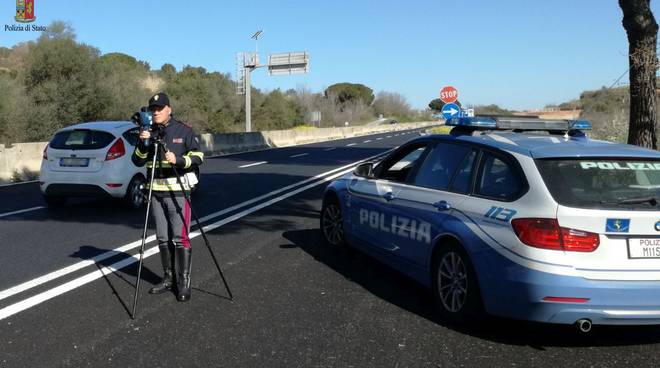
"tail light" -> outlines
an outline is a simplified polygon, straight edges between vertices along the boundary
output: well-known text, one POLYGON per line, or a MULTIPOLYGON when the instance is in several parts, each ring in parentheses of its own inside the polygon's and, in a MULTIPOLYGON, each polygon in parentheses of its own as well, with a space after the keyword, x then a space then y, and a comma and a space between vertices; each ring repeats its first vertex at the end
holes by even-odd
POLYGON ((562 227, 560 227, 556 219, 538 218, 521 218, 512 220, 512 224, 514 231, 519 239, 525 244, 530 246, 544 249, 570 251, 585 252, 591 252, 597 249, 599 245, 599 234, 562 227))
POLYGON ((126 154, 125 146, 122 139, 120 137, 111 147, 107 153, 106 156, 106 161, 113 160, 121 157, 126 154))
POLYGON ((44 149, 43 152, 42 156, 43 160, 48 160, 47 149, 49 144, 47 144, 44 149))

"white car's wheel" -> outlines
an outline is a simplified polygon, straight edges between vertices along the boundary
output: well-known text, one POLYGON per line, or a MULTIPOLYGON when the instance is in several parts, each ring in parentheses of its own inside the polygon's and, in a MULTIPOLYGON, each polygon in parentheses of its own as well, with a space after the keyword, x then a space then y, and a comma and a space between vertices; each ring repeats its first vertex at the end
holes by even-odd
POLYGON ((127 188, 126 194, 124 198, 126 205, 132 208, 136 209, 142 207, 146 201, 146 197, 144 192, 145 184, 145 179, 141 175, 137 175, 132 179, 127 188))

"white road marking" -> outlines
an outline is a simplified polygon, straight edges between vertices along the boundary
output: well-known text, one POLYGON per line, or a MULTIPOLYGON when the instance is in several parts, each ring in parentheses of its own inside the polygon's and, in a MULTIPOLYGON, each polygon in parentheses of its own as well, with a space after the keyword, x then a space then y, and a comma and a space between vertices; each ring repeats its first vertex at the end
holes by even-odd
POLYGON ((345 145, 347 146, 353 146, 357 144, 358 143, 351 143, 349 144, 345 145))
POLYGON ((15 211, 7 213, 0 214, 0 218, 17 214, 33 211, 41 209, 46 208, 45 206, 36 206, 38 207, 34 207, 26 209, 15 211))
POLYGON ((333 147, 325 149, 322 151, 331 151, 336 149, 336 147, 333 147))
POLYGON ((259 165, 268 163, 266 162, 268 161, 260 161, 262 162, 258 162, 250 164, 249 164, 238 166, 240 168, 245 168, 259 165))
POLYGON ((305 156, 309 154, 310 153, 304 153, 300 154, 290 156, 288 157, 293 158, 305 156))
MULTIPOLYGON (((98 255, 88 260, 84 260, 56 271, 41 276, 10 288, 0 291, 0 300, 4 299, 54 280, 117 255, 117 253, 125 253, 133 249, 141 246, 141 239, 130 243, 98 255)), ((387 153, 388 151, 381 154, 372 156, 362 160, 328 171, 307 179, 284 187, 216 212, 203 217, 199 219, 201 223, 241 208, 255 203, 277 194, 284 192, 288 190, 317 180, 329 175, 356 165, 361 162, 366 161, 387 153)), ((145 245, 150 243, 156 240, 156 235, 151 235, 145 239, 145 245)), ((2 315, 3 308, 0 312, 0 320, 2 315)), ((191 232, 191 236, 196 232, 191 232)))
POLYGON ((393 136, 389 135, 385 138, 393 138, 391 137, 393 136))
POLYGON ((370 140, 367 140, 363 141, 363 143, 368 143, 372 141, 370 140))
POLYGON ((384 138, 380 137, 375 140, 381 140, 384 138))
MULTIPOLYGON (((0 309, 0 320, 4 319, 25 310, 91 282, 102 277, 107 274, 110 274, 139 261, 139 253, 117 262, 109 266, 99 269, 66 283, 21 301, 0 309)), ((299 193, 352 171, 356 167, 354 162, 352 167, 302 187, 243 211, 220 221, 203 227, 205 232, 211 231, 226 224, 239 219, 259 210, 288 198, 299 193)), ((154 246, 144 252, 143 259, 158 253, 158 247, 154 246)), ((202 234, 199 230, 190 233, 189 238, 192 239, 202 234)))

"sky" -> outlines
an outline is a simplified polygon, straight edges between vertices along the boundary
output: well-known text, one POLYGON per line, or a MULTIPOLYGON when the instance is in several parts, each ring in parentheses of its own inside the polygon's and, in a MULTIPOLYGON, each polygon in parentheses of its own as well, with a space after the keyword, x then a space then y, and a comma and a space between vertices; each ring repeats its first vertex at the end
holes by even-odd
MULTIPOLYGON (((337 82, 362 83, 377 92, 388 91, 401 93, 414 108, 423 109, 447 84, 457 87, 462 104, 494 104, 511 109, 537 109, 578 98, 581 92, 612 85, 628 68, 628 44, 618 0, 400 0, 281 0, 225 1, 123 0, 101 1, 79 0, 35 0, 35 20, 31 25, 46 26, 56 20, 68 22, 75 31, 78 41, 98 48, 101 53, 122 52, 149 63, 152 69, 158 69, 165 63, 173 64, 178 70, 187 65, 204 67, 209 71, 236 74, 236 53, 255 50, 255 42, 249 37, 258 30, 263 30, 258 46, 262 63, 267 61, 267 54, 294 51, 307 51, 310 56, 309 74, 289 76, 269 76, 264 68, 252 72, 252 85, 263 90, 305 87, 318 92, 337 82)), ((38 38, 39 31, 18 32, 7 30, 6 25, 20 24, 14 20, 16 8, 14 1, 4 0, 0 6, 0 46, 7 47, 38 38)), ((660 9, 657 1, 651 1, 652 12, 657 15, 660 9)), ((619 83, 629 81, 626 74, 619 83)))

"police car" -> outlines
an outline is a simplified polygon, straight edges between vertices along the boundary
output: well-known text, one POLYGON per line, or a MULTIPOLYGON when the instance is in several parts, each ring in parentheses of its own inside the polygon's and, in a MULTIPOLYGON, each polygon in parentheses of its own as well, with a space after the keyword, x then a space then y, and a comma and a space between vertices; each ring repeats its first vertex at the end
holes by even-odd
POLYGON ((321 230, 325 242, 337 246, 350 244, 429 287, 433 293, 440 313, 451 320, 466 321, 482 312, 510 318, 561 324, 575 324, 586 333, 593 324, 660 324, 660 153, 638 147, 589 139, 584 132, 592 127, 588 121, 564 121, 518 118, 478 117, 452 118, 445 124, 454 127, 449 135, 430 135, 417 138, 399 147, 378 163, 361 163, 354 172, 332 182, 325 191, 320 219, 321 230))

